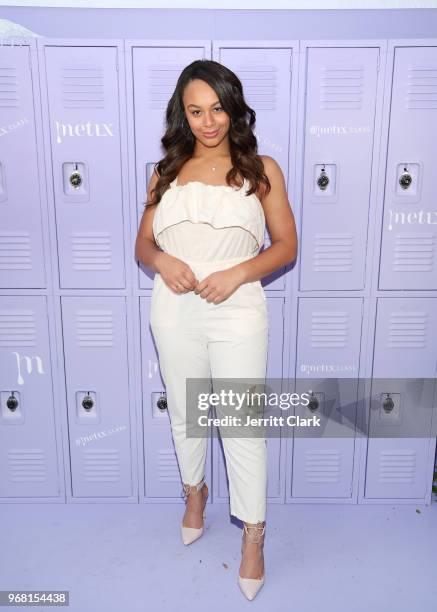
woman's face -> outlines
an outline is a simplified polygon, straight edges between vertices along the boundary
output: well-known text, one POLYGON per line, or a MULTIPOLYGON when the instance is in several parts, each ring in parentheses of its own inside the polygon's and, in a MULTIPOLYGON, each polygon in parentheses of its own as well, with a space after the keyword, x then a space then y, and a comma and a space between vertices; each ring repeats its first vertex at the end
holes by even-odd
POLYGON ((195 79, 188 84, 185 88, 183 96, 183 101, 185 110, 186 118, 194 136, 204 145, 209 147, 218 145, 226 136, 229 130, 230 122, 229 116, 222 108, 217 95, 213 88, 207 83, 200 79, 195 79), (210 137, 208 137, 208 133, 218 132, 210 137))

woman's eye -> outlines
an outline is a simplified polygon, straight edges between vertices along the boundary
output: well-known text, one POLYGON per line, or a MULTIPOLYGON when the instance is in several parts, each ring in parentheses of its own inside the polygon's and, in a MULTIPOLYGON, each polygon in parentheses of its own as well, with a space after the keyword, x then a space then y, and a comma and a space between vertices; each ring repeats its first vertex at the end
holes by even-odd
MULTIPOLYGON (((199 116, 195 113, 200 113, 200 111, 195 110, 197 111, 192 111, 192 115, 195 116, 199 116)), ((222 107, 218 106, 219 107, 215 107, 214 110, 219 110, 219 111, 223 110, 222 107)))

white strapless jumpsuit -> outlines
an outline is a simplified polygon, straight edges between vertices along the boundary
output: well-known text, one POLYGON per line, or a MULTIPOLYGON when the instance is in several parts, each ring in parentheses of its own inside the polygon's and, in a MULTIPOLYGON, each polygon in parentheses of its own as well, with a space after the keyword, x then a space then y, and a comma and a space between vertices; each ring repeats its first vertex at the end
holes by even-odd
MULTIPOLYGON (((212 385, 214 392, 220 392, 220 379, 249 379, 250 384, 265 380, 268 344, 268 317, 266 297, 260 281, 244 283, 227 299, 216 305, 191 291, 177 295, 166 285, 159 273, 155 273, 150 312, 150 324, 157 349, 161 373, 166 389, 167 403, 176 453, 183 483, 193 485, 199 483, 204 475, 207 446, 207 428, 203 426, 203 434, 188 434, 186 379, 202 379, 212 385)), ((240 188, 223 185, 214 186, 195 181, 179 186, 176 177, 156 207, 153 223, 154 240, 162 250, 188 264, 199 282, 212 272, 229 268, 256 256, 264 243, 265 217, 261 203, 255 194, 247 196, 248 181, 240 188)), ((265 521, 267 489, 267 446, 261 431, 249 437, 238 437, 240 433, 223 434, 224 429, 220 425, 229 485, 230 513, 246 523, 265 521)), ((216 417, 220 418, 222 409, 216 404, 216 417)), ((196 403, 195 411, 188 414, 200 416, 196 403)), ((225 414, 238 414, 234 407, 225 414)))

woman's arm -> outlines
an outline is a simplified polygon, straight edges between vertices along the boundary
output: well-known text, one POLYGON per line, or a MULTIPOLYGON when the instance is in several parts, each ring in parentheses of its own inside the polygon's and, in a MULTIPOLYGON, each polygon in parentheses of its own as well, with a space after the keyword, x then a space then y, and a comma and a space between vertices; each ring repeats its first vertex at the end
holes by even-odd
POLYGON ((264 166, 264 170, 268 177, 271 185, 271 191, 263 197, 262 202, 267 224, 271 238, 271 246, 252 259, 235 266, 241 274, 243 283, 259 280, 294 260, 297 254, 298 242, 294 216, 290 206, 286 190, 285 180, 281 169, 277 162, 269 156, 261 156, 264 166))
MULTIPOLYGON (((159 272, 159 268, 162 257, 166 255, 157 245, 154 238, 152 226, 153 220, 157 205, 147 205, 143 213, 136 240, 135 247, 135 258, 155 272, 159 272)), ((147 188, 147 201, 150 202, 152 198, 151 191, 155 186, 159 176, 154 172, 147 188)))

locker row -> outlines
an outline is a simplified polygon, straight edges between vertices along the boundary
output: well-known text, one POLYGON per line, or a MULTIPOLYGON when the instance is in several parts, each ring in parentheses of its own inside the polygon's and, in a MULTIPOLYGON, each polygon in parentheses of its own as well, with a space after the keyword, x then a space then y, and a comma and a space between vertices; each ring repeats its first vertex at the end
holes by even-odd
MULTIPOLYGON (((181 481, 172 439, 165 394, 149 321, 150 296, 64 296, 54 299, 54 313, 46 296, 3 295, 0 311, 1 412, 0 417, 0 502, 29 499, 80 502, 95 500, 145 501, 176 501, 181 493, 181 481)), ((305 418, 317 414, 327 426, 336 421, 340 435, 322 437, 290 435, 281 431, 267 439, 269 470, 268 499, 272 502, 305 502, 370 503, 397 501, 408 503, 430 502, 436 435, 435 388, 437 329, 437 298, 377 298, 375 322, 371 330, 373 360, 369 377, 372 406, 361 400, 359 382, 366 337, 362 332, 365 301, 362 297, 319 298, 299 297, 296 306, 296 360, 294 376, 289 382, 284 375, 284 298, 278 295, 268 297, 269 329, 268 380, 279 380, 283 388, 308 393, 319 379, 312 406, 297 406, 289 412, 305 418), (334 381, 339 387, 349 379, 348 404, 336 402, 337 419, 328 410, 334 381), (428 377, 432 382, 424 391, 415 384, 428 377), (421 427, 400 429, 418 419, 420 407, 421 427), (322 364, 331 364, 331 371, 321 369, 322 364)), ((228 490, 221 439, 211 432, 207 461, 207 475, 214 501, 228 501, 228 490)))
MULTIPOLYGON (((300 246, 296 290, 303 292, 318 290, 364 291, 372 287, 378 290, 437 290, 436 212, 434 208, 433 168, 437 130, 434 81, 437 68, 437 46, 417 41, 407 45, 388 41, 331 41, 322 46, 306 41, 252 41, 250 47, 241 41, 74 41, 43 38, 21 46, 3 45, 0 50, 0 108, 2 129, 0 171, 0 288, 9 289, 150 289, 154 279, 133 260, 133 245, 154 163, 163 156, 160 147, 165 109, 182 68, 198 58, 216 59, 235 71, 242 81, 248 103, 256 112, 259 153, 274 156, 283 170, 298 225, 300 246)), ((285 274, 278 272, 263 281, 266 290, 285 291, 285 274)))

